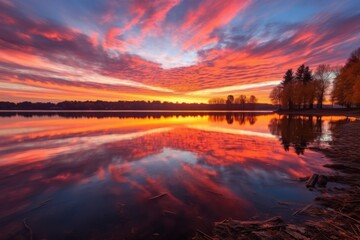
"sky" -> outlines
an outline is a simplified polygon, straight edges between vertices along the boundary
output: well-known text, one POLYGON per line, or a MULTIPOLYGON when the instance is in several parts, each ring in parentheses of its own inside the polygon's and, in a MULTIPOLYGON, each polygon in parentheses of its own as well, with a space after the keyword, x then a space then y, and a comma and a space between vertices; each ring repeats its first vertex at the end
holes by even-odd
POLYGON ((353 50, 360 47, 360 1, 354 0, 279 1, 274 0, 126 0, 0 0, 0 101, 26 101, 57 102, 67 100, 105 100, 109 101, 128 100, 155 100, 177 102, 206 102, 213 97, 225 97, 229 94, 236 96, 243 94, 256 96, 260 102, 270 102, 268 97, 271 89, 280 82, 285 71, 289 68, 295 69, 301 64, 305 63, 314 69, 320 64, 342 65, 353 50))

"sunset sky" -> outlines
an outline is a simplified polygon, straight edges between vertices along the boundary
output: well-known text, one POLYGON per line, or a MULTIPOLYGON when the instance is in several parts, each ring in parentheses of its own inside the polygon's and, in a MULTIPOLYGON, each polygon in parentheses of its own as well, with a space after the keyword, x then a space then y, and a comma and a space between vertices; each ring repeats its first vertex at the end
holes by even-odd
POLYGON ((259 102, 269 102, 268 97, 271 88, 279 82, 285 70, 304 63, 313 68, 322 63, 337 65, 343 64, 351 51, 360 46, 360 1, 356 0, 333 1, 325 0, 308 1, 232 0, 91 0, 0 0, 0 101, 47 101, 56 102, 66 100, 156 100, 177 102, 206 102, 210 97, 245 94, 258 96, 259 102))

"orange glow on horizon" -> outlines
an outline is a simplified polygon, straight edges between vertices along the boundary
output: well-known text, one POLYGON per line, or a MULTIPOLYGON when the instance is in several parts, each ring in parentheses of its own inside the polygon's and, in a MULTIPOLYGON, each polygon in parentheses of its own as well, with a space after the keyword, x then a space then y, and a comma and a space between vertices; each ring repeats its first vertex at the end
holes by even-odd
MULTIPOLYGON (((358 30, 359 16, 352 14, 343 14, 352 9, 357 9, 356 3, 347 3, 337 7, 340 13, 336 14, 330 9, 324 15, 323 6, 315 2, 313 12, 303 9, 304 14, 299 14, 298 25, 287 24, 289 11, 283 11, 276 3, 268 2, 269 7, 280 11, 272 13, 264 13, 258 2, 251 0, 229 0, 226 4, 215 0, 201 0, 196 3, 186 4, 181 0, 161 1, 150 2, 133 1, 116 4, 109 4, 105 1, 99 11, 79 3, 79 14, 65 10, 67 3, 54 3, 57 7, 45 9, 50 12, 54 9, 64 9, 63 18, 48 20, 40 11, 30 10, 38 4, 28 5, 21 2, 0 1, 0 18, 4 23, 0 38, 0 73, 0 101, 30 101, 55 102, 67 100, 103 100, 107 101, 132 100, 158 101, 194 103, 207 103, 211 97, 226 97, 230 94, 237 96, 241 94, 256 96, 259 103, 270 103, 269 95, 272 86, 269 82, 280 81, 288 68, 295 68, 304 63, 314 70, 319 64, 342 65, 359 41, 358 30), (268 28, 265 22, 270 22, 272 27, 268 28), (29 87, 38 87, 31 91, 29 87)), ((299 11, 297 3, 285 3, 284 8, 299 11)), ((59 14, 53 13, 55 19, 59 14)))

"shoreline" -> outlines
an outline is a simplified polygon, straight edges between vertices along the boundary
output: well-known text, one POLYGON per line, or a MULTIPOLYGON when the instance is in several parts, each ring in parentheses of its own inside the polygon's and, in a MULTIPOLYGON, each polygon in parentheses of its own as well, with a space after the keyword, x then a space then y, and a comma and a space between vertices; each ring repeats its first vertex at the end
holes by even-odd
POLYGON ((77 110, 63 110, 55 109, 51 110, 31 109, 24 110, 18 109, 7 109, 9 110, 0 109, 0 113, 275 113, 281 115, 292 115, 315 116, 335 116, 356 117, 360 117, 360 108, 355 109, 337 108, 328 108, 324 109, 302 109, 298 110, 278 109, 279 110, 271 109, 247 109, 243 110, 239 109, 218 109, 220 110, 212 109, 214 110, 206 109, 201 110, 181 109, 177 110, 173 109, 147 109, 111 110, 107 109, 77 110))
POLYGON ((359 108, 355 109, 339 108, 328 108, 324 109, 310 109, 294 110, 280 109, 273 112, 280 114, 281 115, 296 115, 315 116, 337 116, 356 117, 360 117, 360 110, 359 108))
POLYGON ((113 113, 130 113, 134 112, 155 113, 164 113, 162 112, 168 113, 166 112, 173 113, 186 113, 191 112, 198 113, 196 112, 203 113, 208 113, 206 112, 214 113, 212 112, 218 113, 216 112, 223 113, 238 113, 236 112, 243 113, 269 113, 276 112, 273 110, 140 110, 142 109, 138 110, 134 109, 136 110, 0 110, 0 113, 18 113, 16 112, 23 113, 98 113, 108 113, 106 112, 113 113))
MULTIPOLYGON (((295 211, 293 215, 296 219, 300 215, 305 216, 307 219, 300 223, 294 223, 291 221, 285 221, 280 218, 275 216, 271 218, 258 221, 242 221, 230 219, 226 219, 220 222, 214 222, 213 237, 201 232, 195 235, 194 239, 198 240, 209 239, 219 240, 222 239, 277 239, 281 240, 294 239, 313 239, 328 240, 330 235, 332 239, 360 239, 360 155, 359 146, 360 120, 346 120, 341 124, 332 126, 332 134, 333 138, 328 147, 310 147, 311 150, 323 153, 331 162, 330 164, 325 164, 324 167, 334 170, 334 175, 326 176, 327 182, 339 184, 341 186, 325 187, 316 186, 309 188, 309 191, 317 191, 319 194, 314 200, 304 207, 295 211)), ((294 180, 305 185, 310 176, 305 177, 294 180)), ((330 111, 323 111, 327 113, 330 111)))

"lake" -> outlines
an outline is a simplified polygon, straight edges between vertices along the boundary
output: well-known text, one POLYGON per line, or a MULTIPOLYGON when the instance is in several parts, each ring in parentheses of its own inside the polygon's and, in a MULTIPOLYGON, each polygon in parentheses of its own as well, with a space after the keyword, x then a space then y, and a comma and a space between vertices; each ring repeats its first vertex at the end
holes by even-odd
POLYGON ((343 121, 343 117, 313 117, 285 116, 264 112, 217 112, 87 112, 31 113, 1 112, 0 117, 0 234, 4 239, 28 239, 30 227, 35 239, 191 239, 197 229, 210 234, 214 222, 229 218, 242 220, 261 219, 278 215, 290 221, 299 221, 302 217, 292 218, 293 212, 311 202, 319 194, 315 191, 309 191, 303 182, 293 180, 315 173, 330 173, 328 169, 321 167, 329 161, 322 153, 313 149, 331 142, 331 127, 334 122, 343 121))

